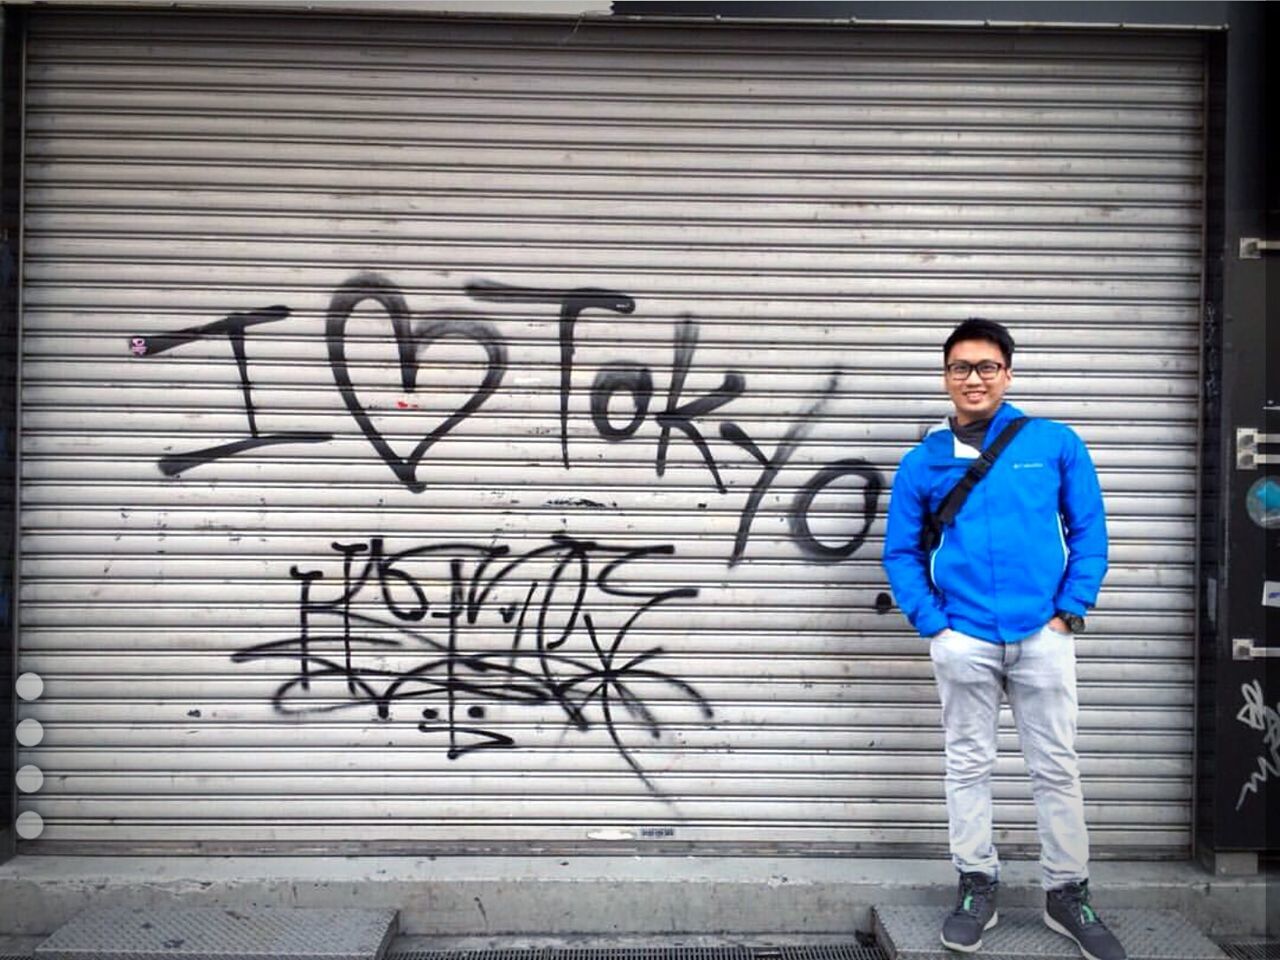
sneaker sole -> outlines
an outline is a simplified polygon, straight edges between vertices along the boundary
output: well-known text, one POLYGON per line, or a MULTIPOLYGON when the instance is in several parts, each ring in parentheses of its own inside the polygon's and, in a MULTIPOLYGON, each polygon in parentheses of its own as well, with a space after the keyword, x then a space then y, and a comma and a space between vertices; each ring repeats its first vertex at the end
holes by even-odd
MULTIPOLYGON (((947 941, 944 936, 941 940, 942 944, 950 950, 967 953, 975 952, 981 948, 982 944, 981 938, 975 943, 971 945, 967 945, 955 944, 947 941)), ((997 924, 998 918, 998 912, 993 912, 993 915, 983 929, 984 932, 993 928, 997 924)))
POLYGON ((1087 960, 1100 960, 1096 956, 1090 953, 1067 928, 1057 921, 1046 911, 1043 914, 1043 919, 1047 927, 1053 931, 1070 939, 1076 944, 1082 955, 1087 960))

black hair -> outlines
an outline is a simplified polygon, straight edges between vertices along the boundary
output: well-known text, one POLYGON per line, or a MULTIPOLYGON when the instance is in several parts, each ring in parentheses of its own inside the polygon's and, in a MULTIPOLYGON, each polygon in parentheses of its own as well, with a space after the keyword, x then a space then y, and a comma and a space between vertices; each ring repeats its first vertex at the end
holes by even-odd
POLYGON ((943 346, 944 363, 955 344, 966 340, 984 340, 994 343, 1001 351, 1007 367, 1011 367, 1014 350, 1014 339, 1006 328, 998 322, 979 317, 971 317, 960 324, 953 330, 943 346))

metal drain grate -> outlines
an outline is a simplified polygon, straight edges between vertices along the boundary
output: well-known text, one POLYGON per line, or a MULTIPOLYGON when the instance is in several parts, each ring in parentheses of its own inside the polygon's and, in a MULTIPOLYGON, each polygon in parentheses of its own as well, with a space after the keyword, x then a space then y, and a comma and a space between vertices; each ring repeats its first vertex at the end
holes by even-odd
POLYGON ((1219 945, 1225 954, 1233 960, 1280 960, 1280 941, 1260 941, 1254 940, 1242 941, 1219 941, 1219 945))
POLYGON ((384 956, 397 928, 397 915, 395 910, 253 908, 242 911, 225 908, 111 908, 80 913, 35 948, 34 955, 39 960, 278 960, 375 960, 384 956))
POLYGON ((475 951, 392 951, 386 960, 886 960, 886 954, 874 947, 851 944, 823 944, 819 945, 786 945, 752 948, 736 946, 721 947, 667 946, 611 948, 541 948, 475 951))
MULTIPOLYGON (((778 949, 777 960, 886 960, 887 955, 876 947, 872 946, 837 944, 811 945, 785 946, 778 949)), ((775 955, 761 950, 753 951, 753 960, 771 960, 775 955)))

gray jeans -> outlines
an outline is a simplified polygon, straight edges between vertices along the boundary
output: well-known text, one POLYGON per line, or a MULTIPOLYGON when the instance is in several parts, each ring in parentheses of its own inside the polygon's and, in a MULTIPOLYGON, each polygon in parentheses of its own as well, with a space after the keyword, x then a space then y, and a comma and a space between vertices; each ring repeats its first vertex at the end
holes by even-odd
POLYGON ((931 657, 941 699, 946 753, 946 793, 951 857, 958 870, 999 877, 999 862, 992 836, 992 797, 990 779, 996 760, 1001 690, 1007 691, 1034 795, 1043 872, 1042 884, 1046 890, 1088 878, 1088 842, 1077 756, 1074 745, 1078 712, 1074 639, 1046 627, 1017 643, 997 645, 949 629, 931 640, 931 657))

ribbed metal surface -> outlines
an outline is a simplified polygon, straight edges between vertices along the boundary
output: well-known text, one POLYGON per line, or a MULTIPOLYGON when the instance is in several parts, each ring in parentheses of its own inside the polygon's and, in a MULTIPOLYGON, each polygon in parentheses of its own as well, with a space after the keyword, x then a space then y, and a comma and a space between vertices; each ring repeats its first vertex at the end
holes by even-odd
MULTIPOLYGON (((946 841, 938 710, 926 651, 891 606, 878 561, 888 487, 901 454, 945 411, 937 348, 954 322, 978 312, 1011 323, 1021 342, 1013 400, 1078 427, 1095 452, 1112 517, 1113 571, 1079 650, 1086 801, 1098 855, 1182 853, 1189 838, 1195 457, 1201 205, 1201 49, 1194 37, 653 26, 594 23, 36 12, 32 16, 27 93, 21 668, 45 679, 44 696, 20 708, 44 730, 20 758, 45 772, 41 790, 21 798, 32 851, 133 845, 518 844, 752 844, 938 850, 946 841)), ((1034 843, 1034 815, 1008 715, 995 795, 1005 848, 1034 843)))

